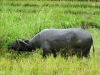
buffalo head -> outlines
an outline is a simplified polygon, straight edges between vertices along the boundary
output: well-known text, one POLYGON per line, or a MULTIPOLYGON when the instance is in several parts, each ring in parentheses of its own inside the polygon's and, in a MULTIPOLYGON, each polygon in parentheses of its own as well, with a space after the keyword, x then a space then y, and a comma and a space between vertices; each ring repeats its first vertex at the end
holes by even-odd
POLYGON ((29 40, 19 39, 13 42, 8 45, 8 50, 12 49, 18 51, 23 51, 21 52, 26 51, 30 51, 28 52, 32 51, 32 50, 28 43, 29 43, 29 40))

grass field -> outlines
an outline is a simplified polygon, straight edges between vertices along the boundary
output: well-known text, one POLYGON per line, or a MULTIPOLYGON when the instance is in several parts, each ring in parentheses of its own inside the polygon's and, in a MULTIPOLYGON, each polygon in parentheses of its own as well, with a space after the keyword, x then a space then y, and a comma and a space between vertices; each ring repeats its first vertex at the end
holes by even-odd
POLYGON ((70 1, 14 1, 4 0, 0 1, 0 75, 99 75, 100 73, 100 45, 100 30, 94 27, 92 29, 90 24, 90 28, 86 29, 93 37, 95 50, 95 57, 93 57, 93 51, 91 47, 91 54, 90 52, 91 58, 89 59, 84 58, 82 59, 78 59, 75 55, 74 57, 70 57, 67 59, 62 58, 59 54, 57 58, 53 58, 53 56, 52 55, 44 59, 41 55, 42 50, 37 49, 37 51, 36 52, 28 53, 23 53, 23 54, 18 56, 16 52, 12 52, 12 54, 7 52, 7 46, 10 42, 15 41, 15 40, 20 38, 29 39, 42 30, 46 28, 64 28, 63 25, 67 28, 67 27, 80 28, 83 22, 87 23, 87 22, 95 25, 100 26, 100 2, 82 2, 74 1, 76 2, 70 1))

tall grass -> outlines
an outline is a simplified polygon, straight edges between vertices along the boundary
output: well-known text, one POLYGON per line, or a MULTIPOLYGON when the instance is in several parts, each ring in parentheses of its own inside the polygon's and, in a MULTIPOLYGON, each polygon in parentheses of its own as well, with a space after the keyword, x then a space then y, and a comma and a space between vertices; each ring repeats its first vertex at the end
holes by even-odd
POLYGON ((100 58, 96 57, 97 58, 92 57, 91 59, 87 59, 83 58, 84 59, 79 59, 76 57, 70 57, 66 60, 60 56, 56 57, 58 58, 53 58, 53 56, 49 57, 48 57, 45 59, 42 58, 39 54, 36 53, 29 55, 27 58, 23 57, 22 56, 17 59, 2 58, 0 59, 2 62, 0 64, 1 68, 0 66, 1 74, 8 75, 25 75, 23 74, 28 75, 45 75, 43 74, 52 75, 67 75, 65 74, 72 75, 95 75, 93 74, 99 75, 100 72, 99 68, 100 64, 99 66, 100 61, 97 60, 100 58))
POLYGON ((17 55, 16 52, 12 52, 12 54, 7 52, 7 44, 20 38, 29 39, 42 30, 46 28, 64 28, 63 26, 64 24, 65 28, 70 27, 76 27, 80 28, 81 22, 84 21, 92 22, 98 25, 99 27, 100 22, 99 18, 100 18, 97 13, 99 13, 99 9, 95 7, 97 6, 98 3, 98 8, 100 3, 88 2, 73 2, 53 1, 55 2, 49 1, 35 1, 37 2, 31 1, 2 1, 0 6, 0 75, 98 75, 100 74, 100 70, 99 65, 100 67, 100 60, 99 62, 100 56, 100 50, 99 52, 100 46, 99 48, 100 41, 99 43, 100 37, 100 30, 93 28, 85 29, 93 36, 95 51, 96 51, 95 55, 97 56, 93 57, 92 47, 91 50, 91 54, 90 52, 91 58, 89 59, 84 58, 82 59, 78 59, 75 55, 74 57, 70 57, 67 59, 62 58, 59 54, 57 58, 53 58, 53 56, 51 55, 44 59, 41 54, 41 49, 37 49, 37 51, 36 52, 28 53, 24 53, 21 55, 17 55), (31 5, 36 5, 34 6, 30 6, 31 5), (25 5, 29 5, 29 6, 25 6, 25 5), (92 14, 95 13, 96 11, 96 14, 92 14), (94 7, 92 6, 95 5, 94 7), (83 13, 86 12, 88 13, 83 13), (84 8, 85 6, 85 10, 84 8))

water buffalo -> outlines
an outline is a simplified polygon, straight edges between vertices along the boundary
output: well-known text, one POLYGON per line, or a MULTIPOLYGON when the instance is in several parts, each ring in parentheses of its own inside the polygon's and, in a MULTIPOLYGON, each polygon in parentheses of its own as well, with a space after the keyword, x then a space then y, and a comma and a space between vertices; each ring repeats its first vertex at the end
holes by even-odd
MULTIPOLYGON (((90 49, 93 44, 93 39, 91 35, 86 31, 82 29, 78 28, 70 28, 68 29, 46 29, 42 31, 35 35, 32 39, 28 40, 21 39, 17 40, 16 41, 9 44, 8 47, 10 49, 12 49, 20 51, 27 51, 31 52, 32 50, 36 50, 36 48, 42 48, 43 50, 43 57, 45 57, 47 55, 52 53, 55 58, 57 54, 58 51, 59 53, 60 51, 61 55, 65 56, 69 56, 68 55, 71 51, 72 55, 76 55, 75 54, 80 57, 88 57, 90 52, 90 49)), ((94 45, 93 47, 93 52, 94 50, 94 45)))

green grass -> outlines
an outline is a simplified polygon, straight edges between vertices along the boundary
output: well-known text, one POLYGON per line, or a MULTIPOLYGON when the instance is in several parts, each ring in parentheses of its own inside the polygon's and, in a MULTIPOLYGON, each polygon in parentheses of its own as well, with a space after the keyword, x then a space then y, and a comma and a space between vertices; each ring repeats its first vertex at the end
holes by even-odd
POLYGON ((94 23, 99 26, 100 22, 100 15, 99 17, 100 9, 99 11, 100 6, 100 2, 82 2, 58 1, 34 1, 4 1, 0 2, 0 75, 99 75, 100 73, 100 50, 99 52, 100 46, 99 48, 100 42, 100 30, 93 28, 85 29, 93 36, 95 51, 95 57, 93 57, 93 52, 91 47, 91 54, 90 52, 91 58, 89 59, 84 58, 82 59, 78 59, 75 55, 74 57, 70 57, 67 59, 62 58, 59 54, 57 58, 53 58, 53 56, 50 56, 45 59, 43 58, 42 57, 41 53, 42 51, 38 49, 36 52, 28 53, 24 53, 18 57, 16 53, 13 52, 12 54, 11 54, 7 52, 7 46, 10 42, 15 41, 15 40, 20 38, 29 39, 42 30, 46 28, 63 28, 62 25, 65 25, 65 27, 80 27, 82 21, 86 22, 90 22, 94 23))
POLYGON ((1 74, 8 75, 14 75, 12 74, 17 75, 46 75, 44 74, 49 75, 67 75, 65 74, 72 75, 95 75, 93 74, 99 75, 100 71, 99 69, 100 63, 99 65, 100 61, 98 61, 99 57, 94 58, 93 56, 91 59, 87 59, 83 58, 84 59, 79 59, 76 57, 69 57, 66 61, 64 58, 60 57, 60 54, 56 59, 54 58, 52 57, 54 56, 48 57, 45 59, 42 58, 38 53, 39 52, 32 54, 25 58, 26 57, 21 56, 17 59, 16 57, 16 59, 12 59, 8 57, 4 58, 0 58, 0 62, 1 60, 0 64, 1 68, 0 66, 1 74))
POLYGON ((41 11, 41 9, 45 7, 50 9, 51 8, 55 8, 55 7, 59 9, 55 10, 59 12, 60 11, 64 11, 66 13, 71 13, 69 12, 74 13, 79 13, 79 14, 83 13, 87 13, 92 14, 90 13, 94 14, 92 13, 97 14, 99 14, 100 12, 99 7, 100 9, 100 2, 78 2, 64 1, 44 1, 46 2, 40 1, 4 1, 0 3, 1 5, 1 6, 0 10, 4 10, 5 6, 8 11, 13 11, 28 12, 34 12, 35 13, 41 11))

